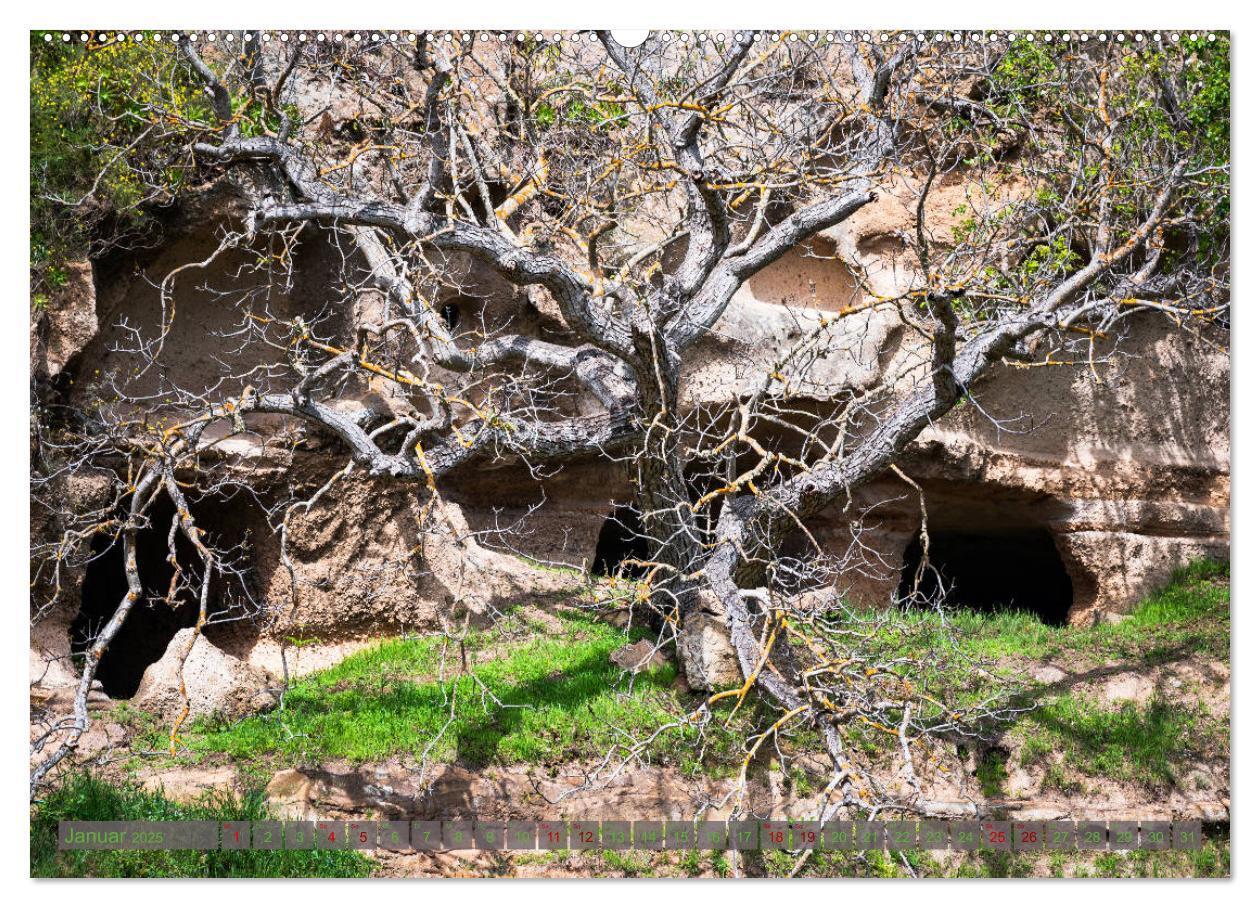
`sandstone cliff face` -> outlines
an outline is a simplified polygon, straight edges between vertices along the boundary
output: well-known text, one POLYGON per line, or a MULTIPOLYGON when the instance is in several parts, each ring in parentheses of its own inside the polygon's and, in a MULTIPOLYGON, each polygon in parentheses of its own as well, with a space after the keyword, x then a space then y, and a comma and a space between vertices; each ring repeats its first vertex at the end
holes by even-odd
MULTIPOLYGON (((899 464, 924 491, 932 533, 985 538, 1048 538, 1071 584, 1067 619, 1082 623, 1125 608, 1191 558, 1229 554, 1229 338, 1192 336, 1155 317, 1128 322, 1129 342, 1142 356, 1115 355, 1105 362, 1036 368, 1005 367, 944 420, 927 430, 899 464)), ((544 479, 510 467, 453 476, 439 507, 444 533, 418 533, 416 515, 428 495, 422 488, 351 477, 293 520, 285 560, 266 519, 251 516, 250 584, 271 616, 265 624, 214 632, 213 643, 256 665, 278 672, 285 640, 304 640, 299 656, 289 647, 290 670, 310 671, 372 635, 433 629, 456 614, 483 616, 529 597, 564 593, 579 586, 573 568, 590 567, 609 514, 632 494, 623 465, 590 459, 544 479)), ((912 277, 903 239, 913 210, 905 193, 894 193, 751 280, 684 369, 682 400, 694 408, 726 405, 823 319, 839 319, 799 388, 803 406, 843 389, 870 389, 891 375, 905 380, 923 366, 922 342, 890 311, 862 305, 874 297, 899 293, 912 277)), ((143 265, 149 278, 116 269, 104 275, 85 262, 32 330, 33 371, 43 380, 62 375, 62 392, 75 404, 102 393, 98 376, 129 368, 116 347, 126 325, 146 329, 160 324, 162 301, 153 283, 177 264, 209 257, 219 210, 143 265)), ((864 559, 846 582, 850 597, 881 604, 897 591, 919 529, 919 492, 892 474, 858 491, 852 506, 820 515, 811 530, 834 550, 851 549, 858 522, 864 559)), ((255 362, 233 359, 242 327, 237 294, 242 259, 227 254, 178 282, 171 299, 178 312, 166 356, 192 383, 237 382, 255 362)), ((208 456, 249 477, 264 497, 294 481, 312 492, 346 462, 336 447, 313 440, 281 451, 248 434, 228 440, 208 456)), ((335 319, 344 299, 336 276, 341 254, 325 242, 304 240, 295 284, 266 297, 267 311, 280 316, 335 319)), ((33 633, 32 676, 54 685, 71 681, 68 632, 79 606, 83 570, 69 570, 59 603, 33 633)), ((523 305, 510 288, 479 277, 469 269, 466 296, 451 300, 462 318, 497 323, 516 318, 515 330, 558 330, 554 313, 523 305)), ((937 230, 945 231, 968 190, 952 186, 935 205, 937 230)), ((32 537, 55 539, 58 529, 35 514, 32 537)), ((357 390, 365 402, 381 392, 369 383, 357 390)), ((71 493, 85 501, 102 494, 85 487, 71 493)))
MULTIPOLYGON (((1149 355, 1104 364, 1034 369, 1004 368, 974 394, 976 404, 962 406, 923 433, 901 464, 924 488, 933 531, 996 535, 1042 530, 1049 534, 1071 580, 1070 621, 1096 621, 1107 612, 1119 612, 1168 580, 1173 570, 1199 557, 1229 557, 1229 354, 1152 317, 1132 326, 1133 341, 1149 355)), ((919 530, 919 494, 894 476, 863 490, 861 502, 875 506, 864 522, 875 529, 864 538, 884 559, 854 581, 855 594, 882 601, 897 588, 905 553, 919 530)), ((827 527, 836 545, 848 537, 843 527, 827 527)))
MULTIPOLYGON (((1230 394, 1229 336, 1192 334, 1153 314, 1122 323, 1112 356, 1064 365, 1001 368, 945 419, 924 432, 900 464, 925 490, 931 531, 992 539, 1047 533, 1071 583, 1068 620, 1087 623, 1126 609, 1188 561, 1207 556, 1228 558, 1230 394)), ((842 389, 869 389, 888 377, 920 375, 926 359, 924 344, 888 309, 863 309, 862 301, 904 293, 914 276, 904 240, 914 230, 915 186, 899 185, 793 258, 788 256, 743 287, 686 372, 683 396, 694 406, 712 406, 757 383, 786 348, 847 307, 851 308, 800 382, 802 398, 824 399, 842 389)), ((897 590, 920 522, 919 492, 892 475, 861 490, 848 510, 823 515, 814 529, 838 552, 853 549, 855 520, 860 513, 862 561, 848 582, 847 593, 872 604, 886 603, 897 590)), ((974 187, 955 183, 928 197, 928 230, 943 238, 966 212, 974 187)))
POLYGON ((32 372, 38 376, 54 377, 60 373, 70 359, 91 342, 98 332, 96 298, 92 265, 87 262, 76 262, 68 266, 66 283, 58 292, 51 295, 44 311, 36 314, 33 320, 30 341, 32 372))

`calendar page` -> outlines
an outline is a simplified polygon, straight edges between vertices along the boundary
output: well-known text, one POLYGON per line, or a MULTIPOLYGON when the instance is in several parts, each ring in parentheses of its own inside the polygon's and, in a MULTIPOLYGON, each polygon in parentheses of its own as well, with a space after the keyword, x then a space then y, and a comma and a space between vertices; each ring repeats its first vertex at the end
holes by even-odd
POLYGON ((1213 29, 932 27, 820 13, 814 27, 713 18, 710 27, 597 28, 629 14, 601 7, 562 28, 540 13, 453 29, 366 7, 344 28, 37 28, 29 32, 29 418, 18 456, 29 457, 29 870, 31 877, 662 878, 1229 877, 1231 800, 1231 32, 1213 29))

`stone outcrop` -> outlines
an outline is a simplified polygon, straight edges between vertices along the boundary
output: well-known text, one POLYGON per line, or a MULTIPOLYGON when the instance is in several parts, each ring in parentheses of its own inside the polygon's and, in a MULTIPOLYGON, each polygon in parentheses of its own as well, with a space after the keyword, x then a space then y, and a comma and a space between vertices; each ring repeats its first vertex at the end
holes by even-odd
MULTIPOLYGON (((277 816, 289 820, 376 819, 586 820, 594 817, 634 819, 729 819, 736 804, 758 816, 812 816, 819 810, 817 794, 799 792, 781 768, 773 767, 748 776, 745 799, 729 798, 731 781, 682 771, 670 765, 635 765, 607 779, 592 774, 590 765, 548 767, 545 772, 534 766, 500 766, 487 771, 446 764, 429 765, 423 773, 410 761, 396 758, 380 763, 336 763, 277 771, 264 790, 267 801, 277 816)), ((974 819, 1131 819, 1137 811, 1145 818, 1200 819, 1209 822, 1229 821, 1229 799, 1215 791, 1088 790, 1060 794, 1052 800, 1028 798, 991 799, 983 795, 972 773, 962 771, 958 756, 941 755, 953 771, 926 781, 927 808, 938 816, 974 819)), ((798 757, 794 768, 822 787, 832 776, 831 762, 821 754, 798 757)), ((201 783, 206 769, 200 766, 193 783, 201 783)))
POLYGON ((679 643, 679 651, 684 672, 688 685, 694 690, 720 690, 739 685, 743 680, 735 652, 729 641, 729 632, 723 620, 703 612, 696 611, 686 617, 679 643))
MULTIPOLYGON (((1230 529, 1229 360, 1225 337, 1197 338, 1156 316, 1134 321, 1129 341, 1144 354, 1089 366, 1029 369, 1004 367, 973 393, 975 405, 963 405, 921 435, 898 463, 925 489, 931 530, 1001 535, 1036 530, 1049 533, 1072 583, 1071 622, 1092 622, 1107 612, 1121 612, 1169 579, 1175 569, 1200 557, 1228 558, 1230 529)), ((871 547, 864 571, 853 574, 852 593, 873 602, 885 602, 898 585, 906 551, 919 529, 919 494, 893 475, 862 489, 854 505, 863 516, 863 543, 871 547)), ((840 551, 851 542, 850 528, 840 514, 824 515, 818 532, 840 551)))
MULTIPOLYGON (((409 761, 394 759, 381 764, 356 765, 340 762, 318 767, 282 770, 274 775, 264 791, 272 811, 284 819, 380 818, 579 819, 606 817, 688 819, 703 811, 707 819, 729 816, 734 800, 726 798, 730 782, 681 772, 675 766, 630 767, 593 785, 589 766, 551 768, 545 776, 532 767, 497 767, 488 772, 456 765, 436 764, 421 772, 409 761)), ((764 814, 796 808, 805 813, 809 806, 793 799, 779 772, 750 780, 746 804, 764 814)))
POLYGON ((93 269, 89 261, 70 262, 65 268, 66 279, 64 284, 48 296, 43 312, 37 312, 31 324, 31 359, 33 374, 51 377, 59 375, 71 358, 85 348, 97 335, 99 330, 93 269))
POLYGON ((627 644, 612 652, 609 657, 610 662, 626 671, 636 673, 661 667, 668 665, 668 660, 650 640, 644 639, 632 644, 627 644))
POLYGON ((744 681, 736 652, 730 641, 724 613, 716 597, 710 591, 701 591, 698 606, 685 617, 678 638, 679 661, 687 684, 692 690, 715 691, 737 686, 744 681))
POLYGON ((184 702, 181 681, 189 702, 189 719, 214 715, 231 718, 272 709, 278 702, 278 685, 274 679, 221 650, 203 636, 188 628, 177 633, 172 639, 163 657, 146 670, 132 702, 137 707, 164 716, 177 715, 184 702))

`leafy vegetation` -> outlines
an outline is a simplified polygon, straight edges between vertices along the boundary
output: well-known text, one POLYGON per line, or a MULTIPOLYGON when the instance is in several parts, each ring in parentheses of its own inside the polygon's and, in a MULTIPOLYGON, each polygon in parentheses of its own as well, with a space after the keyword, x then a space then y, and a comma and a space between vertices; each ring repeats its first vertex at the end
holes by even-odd
POLYGON ((88 253, 91 240, 142 233, 151 227, 147 202, 168 203, 186 183, 191 161, 174 139, 185 125, 209 121, 209 105, 201 88, 192 81, 172 45, 153 42, 68 43, 42 41, 42 33, 32 33, 30 41, 30 175, 32 300, 37 308, 46 301, 48 293, 65 283, 65 262, 88 253))
MULTIPOLYGON (((1142 175, 1163 165, 1170 154, 1193 172, 1197 191, 1180 202, 1188 212, 1198 208, 1198 230, 1169 232, 1198 267, 1214 268, 1229 248, 1230 182, 1230 40, 1226 33, 1207 33, 1129 44, 1093 42, 1084 46, 1085 55, 1108 61, 1093 72, 1080 65, 1081 57, 1039 40, 1013 40, 997 62, 984 101, 995 114, 1012 122, 1037 121, 1061 124, 1081 150, 1080 175, 1094 181, 1107 172, 1125 175, 1112 183, 1113 213, 1137 217, 1142 175), (1096 157, 1081 125, 1094 116, 1107 128, 1102 157, 1096 157)), ((1076 267, 1087 241, 1083 235, 1060 232, 1048 244, 1038 232, 1029 232, 1030 252, 1016 271, 986 267, 982 273, 1002 292, 1030 294, 1076 267)), ((1076 182, 1051 179, 1035 186, 1036 205, 1067 206, 1078 204, 1076 182)), ((1000 130, 977 130, 987 141, 971 165, 990 155, 996 160, 1007 150, 1009 137, 1000 130)), ((956 239, 973 238, 978 225, 964 221, 956 229, 956 239)), ((1160 268, 1174 274, 1180 255, 1165 257, 1160 268)), ((970 135, 970 124, 958 117, 951 127, 970 135)))
MULTIPOLYGON (((173 202, 188 186, 195 167, 187 140, 211 127, 215 120, 207 93, 174 45, 145 34, 143 41, 44 41, 42 32, 32 32, 30 40, 30 258, 32 306, 38 310, 47 304, 49 294, 66 283, 66 263, 88 255, 98 255, 110 245, 145 236, 155 229, 154 211, 173 202)), ((258 135, 277 128, 278 116, 243 94, 232 101, 242 136, 258 135)))
POLYGON ((1058 70, 1056 59, 1051 47, 1047 47, 1041 42, 1016 40, 1012 42, 994 70, 993 87, 998 99, 1006 105, 1003 112, 1009 114, 1021 113, 1057 95, 1055 80, 1058 70))
POLYGON ((30 876, 35 877, 285 877, 326 877, 339 878, 368 876, 374 862, 357 852, 222 850, 218 851, 58 850, 58 822, 65 820, 90 821, 132 821, 259 820, 268 818, 260 790, 247 792, 239 798, 222 793, 207 795, 192 804, 179 804, 130 782, 116 784, 85 774, 70 777, 32 807, 30 821, 30 876))
POLYGON ((576 98, 558 107, 545 101, 540 103, 534 113, 538 125, 547 129, 559 121, 568 124, 575 124, 591 129, 607 128, 626 116, 625 108, 617 102, 597 100, 590 103, 576 98))

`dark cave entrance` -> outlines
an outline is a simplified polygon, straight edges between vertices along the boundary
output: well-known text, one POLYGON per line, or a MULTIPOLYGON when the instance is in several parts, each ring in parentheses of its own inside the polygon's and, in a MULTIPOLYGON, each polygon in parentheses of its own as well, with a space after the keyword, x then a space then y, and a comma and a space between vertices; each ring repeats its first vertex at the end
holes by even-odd
MULTIPOLYGON (((1073 598, 1072 583, 1050 533, 1042 528, 1013 528, 990 532, 934 530, 929 525, 929 562, 936 572, 926 571, 919 592, 933 600, 943 593, 946 607, 970 608, 982 612, 1018 611, 1029 612, 1049 626, 1066 625, 1073 598)), ((923 549, 917 533, 905 551, 898 598, 903 600, 910 595, 923 549)))
MULTIPOLYGON (((182 629, 195 626, 199 609, 194 591, 201 583, 200 560, 191 544, 179 534, 176 539, 176 556, 189 588, 178 592, 173 606, 164 601, 174 577, 174 566, 168 561, 168 540, 175 506, 163 495, 150 508, 147 525, 136 532, 136 556, 143 594, 105 652, 95 674, 107 695, 117 700, 134 696, 146 669, 162 657, 174 636, 182 629)), ((80 609, 70 628, 72 653, 82 653, 113 614, 127 591, 122 541, 100 533, 92 541, 93 558, 86 569, 81 589, 80 609)), ((216 551, 227 552, 237 563, 248 550, 248 522, 255 505, 241 494, 230 500, 205 500, 191 506, 194 519, 216 551)), ((242 576, 229 575, 212 581, 209 608, 212 617, 225 617, 250 598, 242 576)))
MULTIPOLYGON (((598 536, 592 566, 592 573, 601 576, 615 576, 619 567, 624 560, 645 560, 650 557, 649 542, 636 509, 628 505, 618 505, 604 522, 598 536)), ((623 576, 643 577, 647 569, 637 565, 627 565, 620 569, 623 576)))
POLYGON ((461 317, 460 308, 458 304, 454 302, 448 302, 441 306, 440 313, 448 330, 453 331, 458 327, 461 317))

